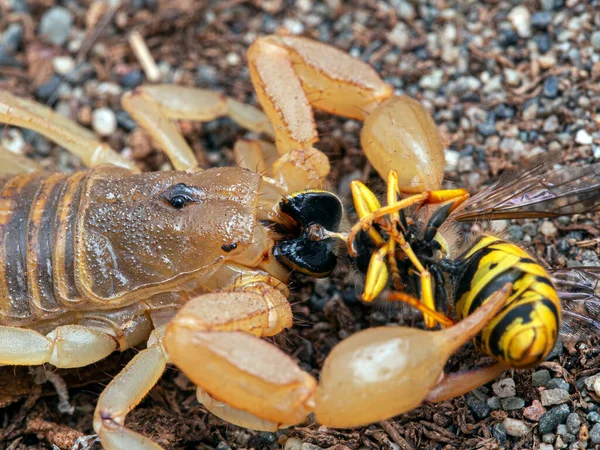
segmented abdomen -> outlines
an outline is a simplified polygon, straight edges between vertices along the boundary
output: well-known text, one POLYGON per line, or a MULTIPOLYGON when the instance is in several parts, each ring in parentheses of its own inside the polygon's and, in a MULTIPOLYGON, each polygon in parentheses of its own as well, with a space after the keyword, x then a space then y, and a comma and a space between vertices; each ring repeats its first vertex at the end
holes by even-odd
POLYGON ((459 319, 464 318, 488 300, 507 283, 513 283, 513 288, 506 305, 475 340, 475 345, 483 352, 498 359, 511 367, 522 368, 533 366, 544 360, 555 344, 560 326, 561 306, 558 295, 547 272, 521 248, 513 244, 488 235, 482 235, 457 261, 463 270, 460 276, 455 290, 456 308, 459 319))
POLYGON ((72 174, 49 174, 36 172, 0 177, 0 325, 23 325, 38 319, 50 318, 81 301, 75 286, 73 261, 74 231, 82 186, 86 175, 85 171, 72 174))

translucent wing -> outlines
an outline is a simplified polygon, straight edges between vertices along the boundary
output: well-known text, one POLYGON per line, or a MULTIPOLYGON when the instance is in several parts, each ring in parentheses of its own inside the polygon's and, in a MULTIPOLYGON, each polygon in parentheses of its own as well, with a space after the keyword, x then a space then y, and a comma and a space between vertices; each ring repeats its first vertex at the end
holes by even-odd
POLYGON ((561 335, 567 339, 576 340, 588 340, 592 335, 600 333, 600 267, 578 267, 565 269, 556 269, 551 271, 556 288, 563 305, 563 323, 561 329, 561 335))
POLYGON ((452 218, 459 221, 488 220, 545 217, 553 217, 600 211, 600 163, 578 167, 570 166, 555 170, 552 169, 556 158, 551 156, 542 162, 535 163, 530 168, 511 170, 502 175, 496 183, 486 188, 468 200, 452 214, 452 218))

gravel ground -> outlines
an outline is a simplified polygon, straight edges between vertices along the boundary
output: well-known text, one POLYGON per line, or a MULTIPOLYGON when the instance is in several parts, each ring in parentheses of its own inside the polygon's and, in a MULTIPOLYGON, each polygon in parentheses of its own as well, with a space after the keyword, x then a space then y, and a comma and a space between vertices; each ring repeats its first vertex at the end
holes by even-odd
MULTIPOLYGON (((245 62, 245 49, 258 36, 276 32, 299 34, 329 43, 371 64, 398 92, 419 99, 433 114, 447 147, 447 181, 475 191, 509 166, 532 154, 559 149, 565 164, 588 164, 600 160, 600 2, 575 0, 505 1, 329 1, 235 0, 215 2, 132 0, 119 7, 104 1, 0 0, 0 88, 39 100, 106 137, 106 141, 149 171, 165 167, 166 159, 118 104, 121 93, 149 80, 126 40, 134 29, 141 34, 158 66, 158 77, 165 82, 216 89, 241 101, 256 104, 245 62)), ((540 369, 506 373, 504 379, 455 400, 423 407, 394 419, 355 430, 330 430, 311 423, 274 434, 248 431, 224 423, 205 412, 195 400, 194 388, 184 375, 172 368, 126 421, 131 428, 148 435, 168 449, 192 448, 319 449, 391 448, 396 449, 525 449, 600 448, 600 391, 598 339, 589 342, 560 344, 540 369)), ((112 356, 96 366, 67 371, 3 368, 0 372, 0 447, 5 448, 71 448, 79 438, 92 433, 91 421, 95 402, 103 387, 133 355, 134 351, 112 356), (56 394, 68 387, 69 399, 56 394)), ((323 280, 297 278, 291 300, 297 325, 273 341, 296 358, 302 367, 316 376, 327 354, 338 341, 367 326, 419 322, 409 311, 359 303, 348 265, 344 261, 332 278, 323 280)), ((598 217, 582 216, 552 221, 535 220, 509 224, 509 235, 551 266, 598 265, 598 217)), ((359 149, 359 122, 317 114, 322 148, 333 163, 332 188, 347 198, 349 180, 357 178, 381 185, 359 149)), ((245 133, 226 118, 206 124, 182 122, 181 129, 205 166, 231 164, 231 147, 245 133)), ((81 167, 77 159, 32 132, 0 127, 0 145, 27 155, 52 170, 73 170, 81 167)), ((467 347, 450 360, 449 370, 465 369, 485 360, 467 347)))

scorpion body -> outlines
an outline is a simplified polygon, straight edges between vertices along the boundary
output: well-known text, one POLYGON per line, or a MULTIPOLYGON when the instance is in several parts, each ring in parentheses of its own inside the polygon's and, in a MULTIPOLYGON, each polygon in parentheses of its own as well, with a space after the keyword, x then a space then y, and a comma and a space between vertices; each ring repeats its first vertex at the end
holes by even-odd
POLYGON ((156 320, 163 322, 171 316, 192 296, 216 290, 252 267, 266 275, 271 274, 283 284, 287 282, 288 271, 272 257, 273 240, 270 229, 259 222, 274 217, 281 194, 258 174, 239 168, 223 168, 194 173, 174 172, 134 174, 127 170, 110 166, 100 166, 93 169, 72 174, 26 173, 0 177, 0 325, 27 327, 45 334, 63 324, 78 324, 96 328, 115 337, 121 350, 138 344, 147 338, 156 320), (169 203, 183 201, 195 202, 195 212, 186 214, 169 203))

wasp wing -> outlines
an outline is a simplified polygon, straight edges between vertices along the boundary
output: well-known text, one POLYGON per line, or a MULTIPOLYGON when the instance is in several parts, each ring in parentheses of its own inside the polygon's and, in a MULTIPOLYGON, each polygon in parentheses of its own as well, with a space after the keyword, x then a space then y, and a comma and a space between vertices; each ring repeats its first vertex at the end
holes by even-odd
POLYGON ((563 322, 561 328, 561 335, 570 340, 587 340, 593 335, 600 333, 600 267, 577 267, 565 269, 557 269, 551 270, 557 292, 562 302, 563 310, 563 322))
POLYGON ((452 214, 452 218, 459 221, 554 217, 600 211, 600 163, 584 166, 571 166, 553 170, 556 157, 551 157, 542 162, 536 163, 531 168, 510 170, 503 174, 498 181, 469 199, 452 214))

